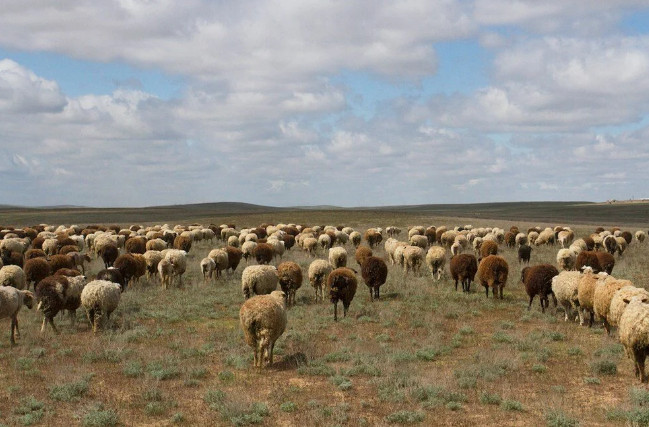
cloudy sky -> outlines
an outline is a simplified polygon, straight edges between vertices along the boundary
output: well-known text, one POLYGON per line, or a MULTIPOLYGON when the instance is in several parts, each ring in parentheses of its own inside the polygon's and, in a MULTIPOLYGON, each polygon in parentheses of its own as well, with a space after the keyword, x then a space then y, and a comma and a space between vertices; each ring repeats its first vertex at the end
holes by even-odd
POLYGON ((279 206, 328 204, 350 206, 538 200, 600 200, 649 197, 649 0, 406 0, 402 1, 216 0, 57 0, 2 0, 0 29, 0 204, 32 205, 141 206, 197 202, 238 201, 279 206))

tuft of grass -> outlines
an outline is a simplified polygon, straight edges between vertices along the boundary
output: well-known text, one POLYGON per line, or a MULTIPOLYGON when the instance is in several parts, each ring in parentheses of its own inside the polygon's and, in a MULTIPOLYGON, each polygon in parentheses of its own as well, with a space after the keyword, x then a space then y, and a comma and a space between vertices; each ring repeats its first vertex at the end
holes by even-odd
POLYGON ((520 401, 512 400, 503 400, 500 406, 503 410, 512 411, 521 411, 523 410, 523 406, 520 401))
POLYGON ((122 371, 125 376, 131 378, 139 377, 143 375, 144 371, 142 364, 138 361, 127 361, 122 371))
POLYGON ((649 390, 642 388, 638 388, 634 387, 629 390, 629 396, 632 404, 639 406, 649 406, 649 390))
POLYGON ((119 417, 117 413, 113 410, 109 409, 105 409, 103 405, 100 404, 93 407, 83 416, 82 423, 83 427, 110 427, 115 426, 119 424, 119 417))
POLYGON ((492 340, 498 343, 514 343, 515 339, 510 335, 502 331, 496 331, 492 336, 492 340))
POLYGON ((45 407, 44 403, 39 401, 33 396, 29 396, 29 397, 22 399, 19 406, 14 409, 14 414, 20 415, 19 420, 22 425, 29 426, 38 423, 44 417, 45 411, 45 407))
POLYGON ((499 394, 495 393, 490 393, 486 391, 484 391, 480 393, 479 399, 482 404, 496 405, 500 405, 502 402, 502 398, 499 394))
POLYGON ((575 427, 579 426, 579 421, 571 417, 560 410, 551 410, 545 414, 546 424, 549 427, 575 427))
POLYGON ((595 377, 585 377, 584 379, 584 383, 587 384, 592 384, 597 385, 601 384, 601 380, 599 378, 595 377))
POLYGON ((173 365, 169 365, 165 366, 160 362, 153 362, 147 365, 147 369, 148 373, 154 378, 158 380, 166 380, 176 378, 180 376, 180 370, 177 366, 173 365))
POLYGON ((72 382, 59 385, 55 385, 50 388, 49 395, 50 398, 57 401, 63 401, 68 402, 73 401, 77 401, 87 393, 89 386, 89 382, 93 375, 88 375, 76 382, 72 382))
POLYGON ((338 375, 331 378, 331 382, 335 385, 340 389, 344 391, 350 390, 352 387, 352 381, 348 378, 341 376, 338 375))
POLYGON ((591 369, 595 374, 610 375, 617 375, 617 367, 616 363, 609 360, 597 360, 591 364, 591 369))
POLYGON ((291 401, 283 402, 280 406, 280 410, 283 412, 291 413, 296 411, 298 409, 297 404, 291 401))
POLYGON ((547 371, 547 367, 545 365, 539 364, 534 364, 531 369, 535 373, 544 373, 547 371))
POLYGON ((220 409, 226 397, 225 392, 217 389, 208 389, 205 394, 203 398, 204 402, 210 407, 210 409, 216 410, 220 409))
POLYGON ((386 416, 386 421, 392 424, 413 424, 423 422, 425 418, 425 414, 422 412, 418 412, 403 410, 392 413, 386 416))

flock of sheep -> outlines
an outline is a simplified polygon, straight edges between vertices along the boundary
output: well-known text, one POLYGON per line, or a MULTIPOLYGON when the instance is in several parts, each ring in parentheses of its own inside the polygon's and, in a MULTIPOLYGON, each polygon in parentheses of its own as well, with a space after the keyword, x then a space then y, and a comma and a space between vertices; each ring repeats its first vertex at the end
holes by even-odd
POLYGON ((296 303, 296 294, 305 276, 300 265, 291 261, 280 262, 285 251, 300 250, 315 258, 305 272, 317 302, 325 300, 325 292, 334 307, 334 320, 338 319, 338 302, 342 302, 345 317, 357 290, 359 273, 348 266, 348 250, 352 251, 372 300, 380 300, 380 289, 388 278, 388 264, 408 274, 420 274, 425 263, 434 282, 445 273, 448 258, 450 278, 467 293, 477 276, 488 298, 490 288, 494 297, 501 298, 509 275, 509 265, 499 253, 504 246, 517 250, 519 263, 526 265, 521 271, 521 280, 529 297, 529 309, 537 295, 543 312, 548 307, 550 298, 565 309, 565 320, 576 319, 583 325, 588 314, 590 327, 598 317, 608 332, 613 325, 618 327, 620 341, 635 364, 635 374, 645 383, 648 378, 644 369, 645 358, 649 351, 649 291, 612 276, 616 254, 620 257, 632 242, 643 243, 646 237, 644 230, 631 233, 614 228, 609 231, 599 227, 591 235, 576 239, 573 231, 568 227, 534 228, 521 232, 516 226, 510 229, 462 227, 408 227, 406 240, 398 240, 403 233, 398 227, 371 228, 362 233, 349 227, 268 224, 237 230, 234 224, 210 225, 131 227, 92 225, 53 226, 42 224, 20 229, 5 226, 0 232, 0 318, 11 318, 11 344, 19 336, 18 313, 23 304, 31 309, 35 304, 43 316, 42 333, 48 324, 58 333, 54 320, 57 314, 67 311, 74 326, 76 310, 83 307, 94 332, 99 330, 118 306, 122 292, 145 276, 152 281, 158 280, 163 288, 182 285, 182 278, 187 269, 187 255, 196 241, 223 241, 200 261, 200 269, 206 282, 219 279, 224 271, 235 271, 243 258, 247 265, 242 272, 241 287, 244 300, 240 310, 240 322, 247 343, 254 348, 254 366, 261 367, 273 363, 273 345, 284 332, 288 319, 288 308, 296 303), (561 245, 555 263, 528 266, 533 246, 561 245), (105 267, 89 281, 86 275, 87 264, 94 258, 101 258, 105 267), (375 256, 374 251, 382 243, 387 257, 375 256), (318 251, 327 254, 327 259, 316 258, 318 251))

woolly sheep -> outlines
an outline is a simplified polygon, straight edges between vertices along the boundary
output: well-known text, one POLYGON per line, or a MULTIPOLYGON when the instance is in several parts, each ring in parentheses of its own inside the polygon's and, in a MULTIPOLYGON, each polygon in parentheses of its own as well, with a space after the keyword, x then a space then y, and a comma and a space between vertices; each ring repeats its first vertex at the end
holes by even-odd
POLYGON ((214 271, 216 270, 216 264, 213 259, 209 257, 206 257, 201 260, 200 265, 201 270, 204 278, 204 282, 207 283, 209 278, 211 280, 214 275, 214 271))
POLYGON ((161 251, 167 248, 167 243, 163 240, 159 238, 155 238, 157 239, 150 240, 146 243, 145 247, 147 251, 161 251))
POLYGON ((274 266, 264 265, 256 265, 252 266, 249 266, 244 269, 242 275, 242 291, 246 300, 254 294, 258 295, 269 294, 277 288, 278 280, 277 270, 274 266))
POLYGON ((326 285, 328 276, 331 272, 333 270, 330 263, 327 261, 318 259, 313 261, 310 265, 308 271, 308 275, 309 281, 315 290, 316 296, 316 302, 320 300, 321 301, 324 299, 323 294, 323 287, 326 285))
POLYGON ((539 236, 539 232, 535 231, 529 231, 528 234, 528 241, 530 245, 534 245, 536 241, 539 236))
POLYGON ((552 283, 551 288, 559 305, 560 304, 564 308, 565 314, 564 321, 568 321, 569 317, 573 316, 574 312, 579 311, 578 290, 578 285, 581 272, 577 271, 561 271, 558 275, 552 278, 552 283))
POLYGON ((344 248, 340 247, 335 247, 330 249, 329 250, 328 259, 333 269, 336 269, 340 267, 346 267, 347 261, 347 252, 344 248))
POLYGON ((523 262, 529 264, 530 261, 532 248, 528 244, 524 244, 519 247, 517 252, 518 254, 518 262, 521 263, 523 262))
POLYGON ((639 288, 631 285, 627 285, 615 292, 611 300, 607 318, 608 324, 611 326, 618 326, 622 315, 627 306, 627 302, 634 296, 640 296, 647 299, 649 302, 649 291, 643 288, 639 288))
POLYGON ((120 271, 113 267, 108 267, 110 268, 102 270, 96 275, 96 280, 106 280, 111 282, 120 284, 122 288, 122 292, 124 291, 126 284, 122 275, 120 271))
POLYGON ((285 249, 284 242, 276 238, 270 238, 267 240, 267 244, 268 244, 273 248, 273 252, 275 257, 279 257, 281 259, 285 251, 285 249))
POLYGON ((632 286, 632 283, 628 280, 623 280, 615 279, 609 276, 610 280, 600 280, 596 285, 593 296, 593 311, 596 316, 603 321, 604 327, 608 335, 610 335, 610 325, 608 321, 608 316, 612 299, 616 292, 626 286, 632 286))
POLYGON ((595 252, 597 259, 599 267, 599 271, 604 271, 608 274, 611 274, 615 265, 615 258, 610 254, 606 252, 602 252, 598 251, 599 252, 595 252))
POLYGON ((143 255, 146 264, 147 276, 149 280, 154 277, 156 277, 156 273, 158 272, 158 266, 159 262, 164 258, 161 252, 156 250, 147 250, 143 255))
POLYGON ((419 247, 425 250, 428 246, 428 239, 427 237, 422 235, 417 234, 410 237, 410 245, 419 247))
POLYGON ((425 260, 428 267, 434 280, 439 280, 444 270, 446 259, 446 252, 444 248, 437 246, 433 246, 427 252, 425 260))
POLYGON ((589 327, 592 327, 594 316, 593 299, 596 285, 600 279, 605 280, 609 277, 607 273, 594 273, 592 267, 584 267, 583 269, 584 273, 580 277, 578 284, 578 298, 580 309, 579 311, 580 325, 584 325, 584 312, 588 312, 590 314, 589 323, 589 327))
POLYGON ((300 267, 297 263, 289 261, 280 263, 277 269, 278 280, 282 290, 286 296, 287 305, 291 306, 295 304, 295 296, 297 289, 301 288, 303 277, 302 272, 300 267))
POLYGON ((332 241, 331 237, 327 234, 323 234, 318 237, 318 242, 322 249, 324 250, 328 249, 332 247, 332 241))
POLYGON ((349 239, 355 247, 358 247, 360 245, 362 238, 361 233, 357 231, 354 231, 349 234, 349 239))
POLYGON ((343 305, 344 316, 346 316, 348 309, 355 295, 357 287, 357 280, 353 270, 345 267, 341 267, 334 270, 330 273, 327 279, 327 285, 329 289, 330 297, 331 302, 334 304, 334 320, 337 321, 337 307, 338 301, 342 301, 343 305))
POLYGON ((635 232, 635 236, 636 240, 640 243, 642 243, 644 242, 646 238, 646 234, 644 231, 640 230, 639 230, 635 232))
POLYGON ((623 237, 616 237, 617 246, 616 251, 620 257, 621 256, 622 256, 624 252, 627 248, 628 244, 627 240, 623 237))
POLYGON ((498 245, 495 241, 485 240, 482 244, 480 248, 480 254, 481 258, 484 258, 490 255, 497 255, 498 251, 498 245))
POLYGON ((20 336, 17 315, 23 305, 30 309, 33 307, 34 301, 34 296, 30 291, 24 290, 19 290, 13 287, 8 287, 4 286, 0 288, 0 319, 7 318, 11 318, 11 330, 10 341, 11 345, 15 345, 15 335, 20 336))
POLYGON ((366 285, 368 286, 371 300, 380 299, 380 287, 386 282, 388 271, 387 264, 380 258, 372 256, 364 259, 361 270, 362 277, 366 285))
POLYGON ((455 281, 455 290, 457 290, 458 281, 462 283, 462 288, 463 292, 470 292, 470 286, 475 277, 478 267, 477 261, 476 257, 470 254, 461 254, 451 258, 450 263, 450 271, 452 279, 455 281))
POLYGON ((228 253, 223 249, 214 249, 209 252, 208 257, 214 261, 214 270, 216 274, 216 278, 221 277, 222 271, 227 270, 229 264, 229 260, 228 253))
POLYGON ((642 383, 646 383, 648 378, 645 372, 645 361, 646 357, 649 353, 649 305, 647 305, 649 300, 646 296, 638 295, 625 300, 628 304, 620 318, 618 331, 620 343, 624 346, 626 354, 634 361, 636 379, 639 377, 642 383))
POLYGON ((69 277, 63 276, 49 276, 38 283, 35 289, 35 296, 39 302, 38 306, 38 310, 43 312, 44 317, 41 329, 41 333, 45 331, 46 323, 49 323, 54 331, 59 333, 53 321, 54 317, 60 312, 64 310, 69 310, 72 325, 74 326, 76 310, 81 304, 80 298, 83 290, 86 284, 86 276, 69 277))
POLYGON ((249 257, 253 256, 253 252, 257 245, 258 244, 254 241, 247 241, 243 243, 241 247, 242 255, 246 261, 247 264, 249 257))
POLYGON ((23 269, 21 267, 14 265, 4 265, 0 270, 0 286, 11 286, 17 289, 21 290, 26 288, 27 283, 26 276, 23 269))
POLYGON ((171 261, 163 257, 159 262, 157 267, 160 278, 161 284, 165 290, 166 290, 171 283, 172 283, 174 270, 171 261))
POLYGON ((373 252, 369 247, 365 246, 360 246, 356 249, 355 254, 355 260, 357 264, 361 267, 366 259, 372 256, 373 256, 373 252))
POLYGON ((394 255, 395 249, 396 251, 397 246, 407 246, 407 242, 400 242, 397 240, 393 238, 388 238, 384 244, 384 248, 387 255, 388 255, 388 259, 392 265, 394 265, 396 261, 394 255))
POLYGON ((525 267, 521 273, 521 280, 529 297, 528 311, 530 310, 533 300, 536 295, 539 295, 542 312, 549 306, 548 295, 552 296, 555 306, 557 305, 557 300, 552 290, 552 278, 559 274, 557 268, 549 264, 542 264, 529 267, 525 267))
POLYGON ((24 271, 26 279, 26 286, 28 290, 30 286, 33 282, 35 288, 37 283, 46 277, 52 274, 52 272, 49 263, 43 258, 35 258, 26 260, 24 264, 24 271))
POLYGON ((566 248, 565 247, 570 245, 574 239, 574 232, 570 230, 565 230, 558 232, 557 237, 558 242, 560 243, 562 248, 566 248))
POLYGON ((575 270, 582 271, 585 267, 589 267, 596 273, 601 270, 599 263, 598 257, 597 256, 597 252, 589 251, 581 251, 577 257, 575 263, 575 270))
POLYGON ((521 233, 519 232, 515 237, 515 244, 519 247, 528 243, 528 237, 525 233, 521 233))
POLYGON ((382 236, 380 232, 376 229, 367 229, 364 236, 370 247, 371 248, 381 243, 382 239, 382 236))
POLYGON ((503 299, 503 289, 506 284, 508 273, 508 265, 504 258, 497 255, 490 255, 482 259, 478 267, 478 274, 480 278, 482 286, 485 287, 486 294, 488 298, 488 291, 490 287, 493 289, 493 294, 495 299, 499 294, 500 299, 503 299))
POLYGON ((172 249, 167 249, 161 252, 164 258, 168 260, 171 264, 173 268, 173 274, 171 278, 172 282, 174 277, 178 277, 179 281, 179 286, 182 287, 182 275, 186 272, 187 258, 187 254, 184 250, 172 249))
POLYGON ((572 270, 575 265, 576 257, 574 253, 569 249, 560 249, 557 253, 556 259, 559 270, 572 270))
POLYGON ((483 242, 483 238, 481 237, 475 237, 472 243, 474 250, 476 255, 480 255, 481 245, 482 247, 483 242))
POLYGON ((404 267, 406 275, 411 269, 413 273, 418 274, 423 263, 425 258, 425 253, 423 249, 419 247, 415 246, 407 246, 403 248, 404 267))
POLYGON ((609 235, 603 238, 602 244, 605 250, 612 255, 616 252, 617 248, 617 241, 615 237, 611 235, 609 235))
POLYGON ((303 240, 303 247, 306 252, 311 256, 311 255, 315 256, 315 251, 318 244, 318 240, 312 237, 308 237, 303 240))
POLYGON ((121 285, 107 281, 99 280, 94 280, 87 284, 83 289, 81 296, 81 304, 86 311, 87 316, 92 326, 93 332, 97 332, 100 326, 105 324, 110 319, 110 315, 117 307, 119 303, 121 295, 121 285))
POLYGON ((241 307, 239 314, 240 324, 243 331, 245 340, 248 345, 254 348, 254 366, 260 368, 264 366, 272 365, 274 345, 276 341, 283 333, 287 324, 287 318, 285 294, 281 291, 274 291, 267 295, 261 295, 255 296, 245 301, 241 307))

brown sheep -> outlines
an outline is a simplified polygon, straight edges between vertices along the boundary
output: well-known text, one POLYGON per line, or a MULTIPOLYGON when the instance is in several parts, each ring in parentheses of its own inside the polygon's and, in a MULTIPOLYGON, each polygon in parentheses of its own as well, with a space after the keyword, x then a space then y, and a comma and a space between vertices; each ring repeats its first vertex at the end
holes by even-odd
POLYGON ((610 253, 597 251, 595 254, 597 258, 599 267, 599 271, 604 271, 608 274, 612 274, 612 271, 615 265, 615 258, 610 253))
POLYGON ((108 244, 104 246, 99 250, 99 255, 104 262, 105 268, 112 267, 115 261, 119 255, 119 251, 116 245, 112 244, 108 244))
POLYGON ((55 276, 59 276, 74 277, 82 275, 82 273, 75 269, 64 268, 60 268, 62 269, 59 269, 52 274, 55 276))
POLYGON ((129 254, 122 254, 116 259, 114 263, 114 267, 119 270, 122 275, 127 286, 130 282, 137 274, 140 267, 138 262, 133 255, 129 254))
POLYGON ((24 271, 26 276, 27 288, 28 290, 31 283, 34 283, 34 289, 38 282, 51 275, 52 271, 49 263, 44 258, 35 258, 26 260, 24 264, 24 271))
POLYGON ((529 264, 531 256, 531 252, 532 250, 531 246, 524 244, 525 245, 521 245, 518 249, 518 262, 521 263, 523 262, 529 264))
POLYGON ((39 249, 30 249, 25 252, 24 259, 25 261, 30 259, 39 258, 46 258, 47 256, 43 250, 39 249))
POLYGON ((173 248, 176 249, 182 250, 188 253, 189 253, 190 250, 192 246, 192 239, 189 237, 180 235, 176 237, 175 238, 173 242, 173 248))
POLYGON ((387 266, 383 259, 374 256, 366 257, 362 265, 361 274, 365 283, 369 289, 371 300, 380 299, 380 287, 386 282, 388 271, 387 266))
POLYGON ((62 255, 66 255, 72 252, 77 252, 80 250, 79 249, 77 245, 66 245, 62 247, 59 249, 58 254, 62 255))
POLYGON ((133 237, 126 240, 125 245, 125 249, 127 253, 145 254, 146 250, 146 240, 142 237, 133 237))
POLYGON ((233 273, 237 268, 243 255, 242 251, 238 248, 236 248, 229 246, 222 248, 227 252, 228 256, 228 269, 230 269, 233 273))
POLYGON ((484 240, 480 248, 480 254, 481 258, 484 258, 490 255, 497 255, 498 251, 498 245, 496 242, 489 240, 484 240))
POLYGON ((362 267, 364 261, 368 258, 372 256, 373 256, 373 250, 366 246, 360 246, 356 249, 355 254, 355 259, 358 265, 362 267))
POLYGON ((426 236, 428 240, 429 245, 433 245, 437 240, 437 232, 436 227, 432 226, 426 229, 424 233, 424 236, 426 236))
POLYGON ((253 249, 252 254, 255 258, 258 264, 262 265, 265 264, 269 264, 272 260, 274 256, 275 252, 273 248, 270 244, 266 243, 258 243, 256 247, 253 249))
POLYGON ((450 261, 450 271, 452 279, 455 281, 455 289, 457 292, 458 285, 458 281, 462 283, 462 288, 463 292, 470 292, 470 286, 475 277, 478 267, 476 256, 469 254, 458 254, 460 255, 453 256, 450 261))
POLYGON ((330 274, 327 280, 327 285, 330 290, 330 299, 334 306, 334 320, 337 321, 337 307, 338 301, 342 301, 343 305, 344 315, 346 317, 348 309, 355 295, 357 287, 357 280, 353 270, 345 267, 334 269, 330 274))
POLYGON ((62 268, 77 269, 73 259, 67 255, 54 255, 50 257, 49 262, 52 271, 56 271, 62 268))
POLYGON ((282 238, 286 250, 290 250, 295 244, 295 238, 293 235, 287 234, 282 237, 282 238))
POLYGON ((541 307, 543 313, 549 305, 548 295, 551 295, 553 299, 555 308, 557 304, 557 300, 552 290, 552 278, 559 274, 557 268, 549 264, 542 264, 529 267, 525 267, 521 273, 521 280, 529 297, 528 311, 530 310, 533 300, 536 295, 539 295, 541 307))
POLYGON ((633 239, 633 234, 628 231, 624 231, 621 233, 621 237, 623 237, 627 243, 627 244, 631 244, 631 243, 633 239))
POLYGON ((505 233, 504 238, 504 243, 505 243, 507 247, 512 248, 515 246, 516 242, 515 243, 515 238, 516 234, 511 232, 509 232, 505 233))
POLYGON ((495 299, 499 295, 500 299, 503 299, 503 289, 506 283, 508 275, 508 265, 504 258, 496 255, 489 255, 481 260, 478 269, 478 273, 482 284, 485 288, 486 294, 488 298, 488 294, 489 287, 493 288, 493 294, 495 299))
POLYGON ((43 237, 36 237, 32 242, 32 248, 42 250, 42 246, 45 240, 45 238, 43 237))
POLYGON ((126 283, 123 276, 119 270, 113 267, 100 271, 97 275, 96 280, 104 280, 120 284, 122 288, 122 293, 126 288, 126 283))
POLYGON ((303 275, 300 266, 294 262, 288 261, 286 262, 282 262, 277 268, 277 274, 282 291, 286 294, 286 299, 287 305, 291 306, 295 304, 295 298, 296 290, 300 288, 303 280, 303 275))
POLYGON ((377 231, 373 229, 370 229, 365 232, 364 237, 371 249, 372 248, 381 243, 382 239, 382 235, 377 231))
POLYGON ((3 265, 14 265, 18 266, 22 268, 24 263, 23 259, 23 255, 19 252, 13 251, 10 252, 4 251, 1 257, 3 265))
POLYGON ((582 238, 582 239, 586 245, 587 251, 593 251, 595 247, 595 242, 592 237, 588 236, 586 236, 582 238))
POLYGON ((596 272, 602 271, 599 264, 599 260, 597 256, 597 252, 589 251, 581 251, 577 257, 575 264, 575 269, 578 271, 582 271, 584 267, 591 267, 594 273, 598 273, 596 272))

